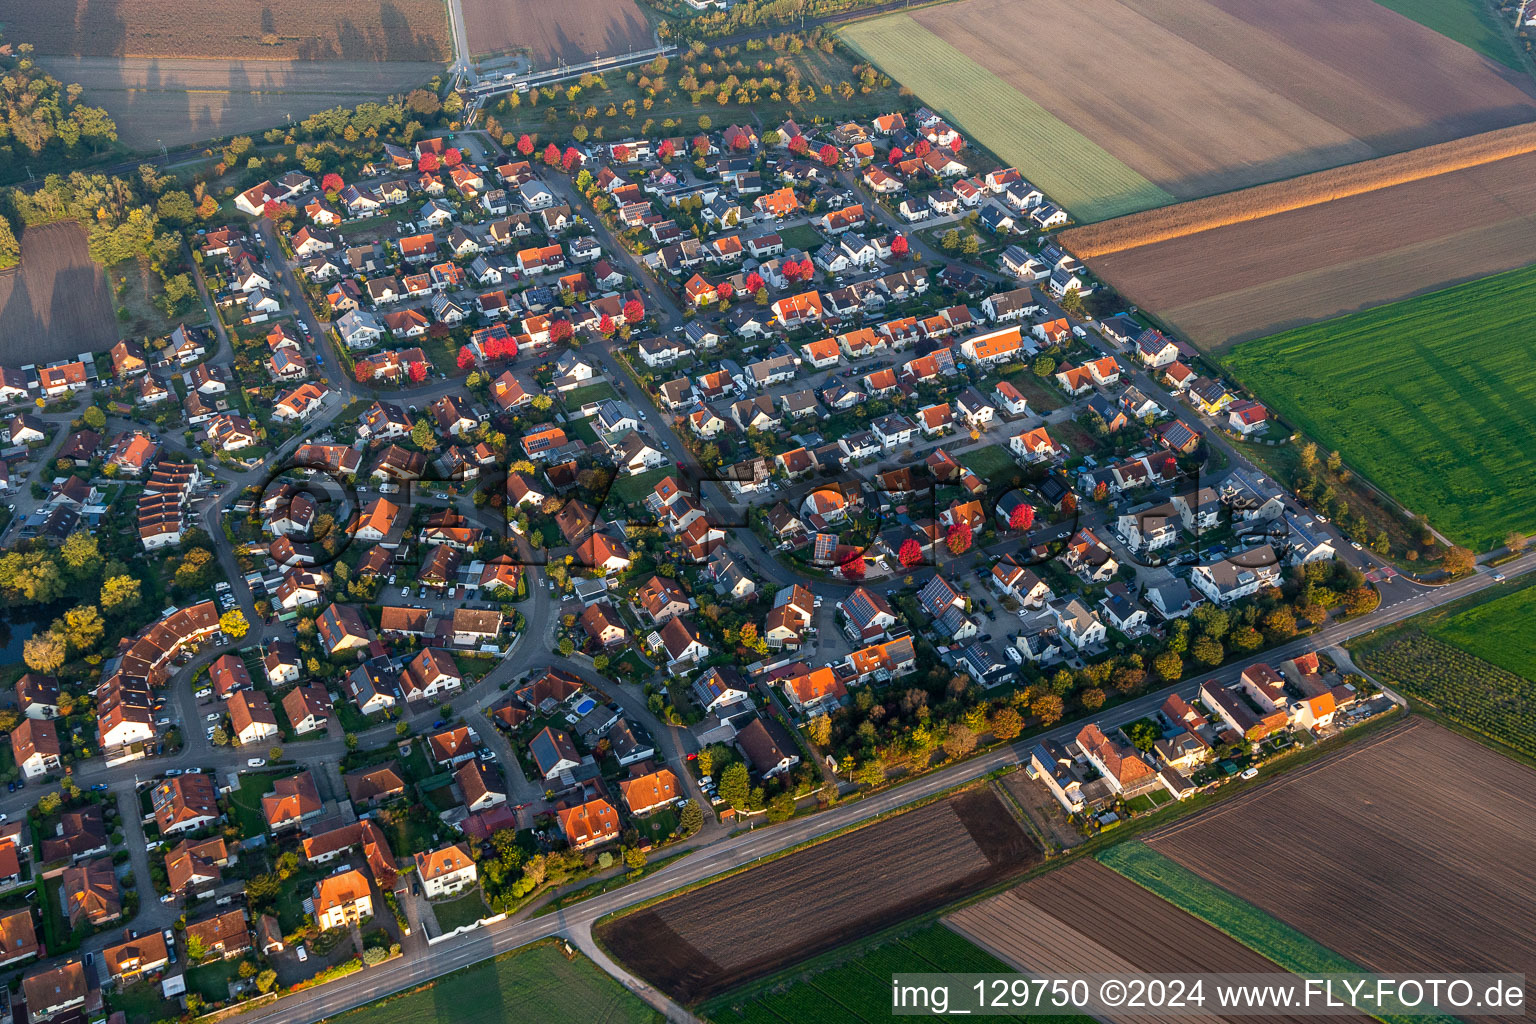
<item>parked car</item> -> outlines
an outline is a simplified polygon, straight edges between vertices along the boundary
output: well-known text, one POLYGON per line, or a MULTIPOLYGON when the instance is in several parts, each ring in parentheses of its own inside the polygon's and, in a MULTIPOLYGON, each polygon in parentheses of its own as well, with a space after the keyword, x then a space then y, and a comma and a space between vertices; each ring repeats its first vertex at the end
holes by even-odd
POLYGON ((252 758, 247 761, 248 767, 262 767, 266 765, 266 760, 262 758, 252 758))
POLYGON ((1250 766, 1242 772, 1241 771, 1240 777, 1245 780, 1250 780, 1257 777, 1258 773, 1258 768, 1250 766))
POLYGON ((302 943, 295 947, 296 956, 300 963, 307 961, 308 957, 307 951, 304 944, 302 943))

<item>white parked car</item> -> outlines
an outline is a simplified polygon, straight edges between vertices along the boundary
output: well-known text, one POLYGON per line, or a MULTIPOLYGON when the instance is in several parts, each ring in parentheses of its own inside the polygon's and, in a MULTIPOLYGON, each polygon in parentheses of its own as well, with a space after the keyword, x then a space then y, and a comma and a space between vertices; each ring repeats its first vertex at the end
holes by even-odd
POLYGON ((295 947, 297 959, 301 962, 307 961, 308 957, 307 951, 304 944, 302 943, 295 947))
POLYGON ((206 722, 215 723, 220 722, 222 715, 218 713, 211 713, 205 717, 206 722))
POLYGON ((1240 777, 1245 780, 1250 780, 1257 777, 1258 773, 1258 769, 1255 767, 1249 767, 1241 773, 1240 777))
POLYGON ((266 765, 266 760, 262 758, 252 758, 247 761, 248 767, 262 767, 266 765))

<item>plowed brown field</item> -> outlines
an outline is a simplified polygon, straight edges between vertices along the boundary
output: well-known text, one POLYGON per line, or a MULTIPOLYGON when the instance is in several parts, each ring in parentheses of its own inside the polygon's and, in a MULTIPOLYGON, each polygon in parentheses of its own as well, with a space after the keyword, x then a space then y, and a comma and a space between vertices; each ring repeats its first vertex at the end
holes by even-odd
POLYGON ((1016 874, 1038 861, 1040 855, 993 792, 980 788, 855 831, 598 927, 597 936, 622 963, 684 1003, 723 991, 1016 874))
POLYGON ((119 339, 119 325, 115 317, 112 296, 102 268, 90 259, 85 230, 72 220, 24 230, 21 239, 21 261, 18 267, 0 273, 0 364, 16 366, 74 356, 85 351, 106 351, 119 339))
MULTIPOLYGON (((966 937, 1022 971, 1043 976, 1100 973, 1114 974, 1269 973, 1277 970, 1274 963, 1093 860, 1081 860, 990 899, 962 909, 946 918, 946 923, 966 937)), ((1125 1012, 1100 1015, 1114 1024, 1152 1024, 1152 1019, 1125 1012)), ((1266 1024, 1290 1024, 1302 1018, 1278 1016, 1241 1019, 1266 1024)), ((1365 1018, 1349 1018, 1359 1024, 1365 1018)))
POLYGON ((953 45, 1105 151, 1178 198, 1204 196, 1536 119, 1536 101, 1526 77, 1370 0, 1031 0, 966 0, 914 12, 911 19, 953 45))
MULTIPOLYGON (((1359 964, 1378 971, 1513 972, 1536 977, 1536 772, 1420 719, 1396 731, 1277 780, 1209 812, 1154 833, 1146 840, 1153 848, 1359 964)), ((1527 981, 1527 1005, 1534 991, 1527 981)))
POLYGON ((463 0, 465 27, 473 54, 480 55, 525 48, 541 70, 561 60, 569 64, 588 61, 598 54, 606 56, 654 47, 653 28, 634 0, 463 0))
POLYGON ((1089 266, 1130 300, 1152 311, 1207 351, 1525 265, 1536 256, 1536 154, 1527 154, 1090 259, 1089 266))

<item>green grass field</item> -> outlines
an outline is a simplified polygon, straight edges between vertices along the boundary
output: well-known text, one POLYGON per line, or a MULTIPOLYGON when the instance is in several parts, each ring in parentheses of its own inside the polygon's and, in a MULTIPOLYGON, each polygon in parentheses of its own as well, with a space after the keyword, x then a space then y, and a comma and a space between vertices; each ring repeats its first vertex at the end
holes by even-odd
POLYGON ((477 889, 457 899, 432 903, 433 912, 444 934, 460 927, 473 924, 482 918, 491 915, 477 889))
POLYGON ((1357 663, 1368 672, 1472 733, 1489 738, 1528 758, 1536 759, 1536 622, 1536 586, 1536 582, 1489 600, 1475 600, 1428 612, 1397 626, 1364 637, 1348 645, 1357 663))
MULTIPOLYGON (((943 925, 934 923, 900 938, 884 942, 838 964, 795 978, 793 983, 751 987, 717 997, 704 1005, 703 1012, 715 1024, 817 1024, 821 1022, 882 1022, 891 1020, 891 976, 898 972, 931 973, 1014 973, 1014 969, 943 925)), ((1090 1024, 1087 1017, 1043 1016, 988 1018, 1038 1024, 1090 1024)))
POLYGON ((1004 161, 1011 164, 1081 222, 1095 221, 1172 203, 1175 198, 1064 123, 1033 100, 903 13, 854 23, 840 30, 839 37, 1004 161))
POLYGON ((1488 550, 1513 529, 1529 533, 1536 524, 1536 414, 1536 374, 1531 361, 1536 325, 1531 315, 1535 265, 1240 345, 1223 362, 1240 381, 1327 448, 1339 450, 1347 464, 1455 541, 1478 550, 1488 550))
POLYGON ((1529 680, 1536 680, 1536 585, 1526 585, 1520 589, 1455 615, 1431 630, 1435 636, 1503 669, 1529 680))
POLYGON ((999 444, 992 444, 957 455, 956 459, 961 465, 971 470, 983 479, 994 483, 1003 482, 1020 473, 1018 464, 1008 449, 999 444))
POLYGON ((440 979, 431 985, 397 997, 388 998, 334 1018, 347 1024, 393 1024, 406 1020, 427 1024, 500 1024, 507 1021, 536 1021, 542 1024, 650 1024, 662 1017, 580 955, 569 961, 558 946, 545 944, 510 952, 440 979))
POLYGON ((1493 6, 1483 0, 1375 0, 1381 5, 1396 12, 1509 67, 1519 70, 1521 66, 1496 21, 1493 6))

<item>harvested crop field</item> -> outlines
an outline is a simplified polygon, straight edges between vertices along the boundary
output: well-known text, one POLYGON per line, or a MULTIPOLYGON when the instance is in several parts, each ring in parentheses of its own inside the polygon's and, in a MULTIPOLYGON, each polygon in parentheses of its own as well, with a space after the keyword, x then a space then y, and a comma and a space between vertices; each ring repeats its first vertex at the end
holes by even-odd
POLYGON ((1536 833, 1536 773, 1469 740, 1417 719, 1273 781, 1208 812, 1150 834, 1146 840, 1152 848, 1340 954, 1374 971, 1515 972, 1536 980, 1536 859, 1531 856, 1532 835, 1536 833))
POLYGON ((1536 267, 1529 267, 1241 345, 1223 361, 1236 378, 1326 447, 1341 452, 1345 463, 1455 541, 1481 551, 1502 543, 1508 531, 1536 528, 1536 453, 1528 442, 1536 432, 1536 373, 1530 358, 1536 335, 1532 312, 1536 267))
POLYGON ((526 49, 539 70, 559 62, 578 63, 592 60, 596 54, 606 56, 655 47, 654 31, 636 0, 563 0, 557 4, 546 0, 463 0, 465 27, 474 56, 526 49))
POLYGON ((900 16, 890 31, 875 21, 850 25, 844 37, 1035 182, 1083 221, 1164 204, 1157 193, 1187 200, 1536 119, 1536 98, 1526 76, 1371 0, 1135 0, 1044 0, 1026 5, 1009 0, 963 0, 900 16), (1149 182, 1153 191, 1095 194, 1094 182, 1113 166, 1149 182), (963 85, 980 76, 1006 90, 980 109, 981 124, 963 85), (957 68, 936 77, 924 66, 936 40, 959 57, 957 68), (1023 104, 1010 118, 992 119, 988 107, 1010 108, 1023 104), (1014 142, 1000 129, 1024 130, 1014 142))
POLYGON ((1089 259, 1089 266, 1130 300, 1152 311, 1202 349, 1212 351, 1293 327, 1373 307, 1526 265, 1536 249, 1536 154, 1525 154, 1330 202, 1089 259))
POLYGON ((624 964, 677 999, 688 1002, 723 991, 1022 872, 1039 860, 1041 856, 993 792, 978 789, 893 817, 597 927, 598 938, 624 964))
MULTIPOLYGON (((1188 914, 1134 882, 1092 860, 1080 860, 985 901, 965 907, 944 919, 953 929, 1021 971, 1046 976, 1098 973, 1119 974, 1188 974, 1215 970, 1234 973, 1272 973, 1276 963, 1188 914)), ((1135 1013, 1110 1011, 1095 1015, 1114 1024, 1137 1024, 1148 1019, 1135 1013)), ((1259 1019, 1274 1024, 1302 1019, 1278 1015, 1259 1019)))
POLYGON ((257 131, 284 123, 285 113, 296 121, 313 113, 339 106, 347 106, 417 87, 442 70, 442 65, 426 62, 226 60, 54 56, 41 58, 40 64, 62 81, 83 85, 87 102, 104 107, 118 124, 120 140, 131 147, 148 151, 161 143, 171 146, 237 133, 257 131))
POLYGON ((85 351, 106 351, 119 339, 112 299, 102 268, 90 259, 85 231, 72 221, 25 229, 21 237, 21 262, 17 268, 0 273, 0 364, 12 367, 72 356, 85 351))
POLYGON ((187 6, 165 0, 114 0, 108 5, 88 0, 37 0, 7 5, 4 19, 7 38, 32 42, 38 54, 109 57, 232 58, 304 60, 441 61, 449 51, 446 8, 442 0, 327 0, 323 5, 299 0, 267 0, 259 4, 219 3, 187 6))

